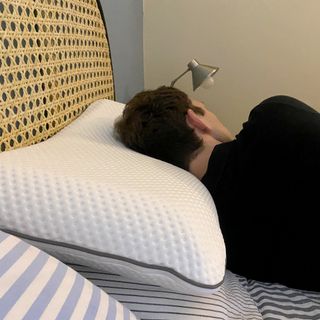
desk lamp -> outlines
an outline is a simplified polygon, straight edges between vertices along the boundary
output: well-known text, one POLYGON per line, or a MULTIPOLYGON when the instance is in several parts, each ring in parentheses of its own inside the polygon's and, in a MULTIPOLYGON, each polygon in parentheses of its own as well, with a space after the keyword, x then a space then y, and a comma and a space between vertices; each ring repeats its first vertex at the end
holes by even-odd
POLYGON ((217 67, 201 64, 200 64, 194 59, 188 63, 188 69, 171 82, 171 87, 173 87, 176 82, 188 72, 191 71, 192 75, 193 89, 194 92, 198 87, 202 86, 200 87, 208 88, 212 86, 214 82, 213 75, 220 69, 217 67))

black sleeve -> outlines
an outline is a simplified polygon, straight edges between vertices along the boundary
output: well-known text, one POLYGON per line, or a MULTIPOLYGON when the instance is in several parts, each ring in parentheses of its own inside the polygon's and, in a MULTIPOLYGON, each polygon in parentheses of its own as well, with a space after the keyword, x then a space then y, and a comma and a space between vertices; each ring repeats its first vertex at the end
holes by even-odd
MULTIPOLYGON (((244 145, 254 143, 272 143, 277 142, 278 145, 283 144, 284 148, 292 148, 307 143, 312 149, 317 148, 319 152, 320 122, 320 115, 317 111, 301 101, 289 96, 274 96, 263 101, 251 111, 247 122, 244 123, 242 131, 237 135, 237 139, 244 145)), ((308 149, 305 144, 303 149, 308 149)))

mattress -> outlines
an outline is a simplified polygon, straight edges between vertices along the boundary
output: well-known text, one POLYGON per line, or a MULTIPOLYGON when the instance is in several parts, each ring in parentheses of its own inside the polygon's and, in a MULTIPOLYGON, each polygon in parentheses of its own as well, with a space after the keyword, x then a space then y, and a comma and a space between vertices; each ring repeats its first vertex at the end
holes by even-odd
POLYGON ((116 274, 105 273, 79 265, 71 264, 70 266, 103 290, 125 305, 139 318, 145 320, 179 320, 184 319, 188 320, 201 318, 208 319, 262 319, 266 320, 275 319, 281 320, 290 319, 320 319, 320 293, 297 290, 275 283, 265 283, 246 279, 227 270, 224 283, 216 293, 209 295, 202 295, 184 294, 164 289, 158 286, 152 286, 137 282, 133 282, 116 274))
POLYGON ((136 315, 141 320, 175 320, 214 319, 231 319, 235 320, 246 319, 259 320, 263 319, 254 301, 250 296, 248 292, 240 283, 236 275, 227 271, 224 283, 216 293, 208 295, 199 295, 177 292, 165 289, 159 286, 152 285, 148 285, 142 282, 131 281, 117 274, 113 274, 102 272, 81 265, 69 264, 69 266, 73 268, 90 281, 116 299, 124 305, 136 315))
POLYGON ((114 273, 109 273, 76 264, 66 265, 36 248, 11 235, 6 234, 0 231, 0 319, 63 319, 135 319, 150 320, 213 319, 320 319, 320 293, 296 290, 277 284, 264 283, 250 280, 227 271, 224 283, 215 293, 206 295, 196 295, 187 292, 183 293, 165 289, 160 286, 132 280, 114 273))

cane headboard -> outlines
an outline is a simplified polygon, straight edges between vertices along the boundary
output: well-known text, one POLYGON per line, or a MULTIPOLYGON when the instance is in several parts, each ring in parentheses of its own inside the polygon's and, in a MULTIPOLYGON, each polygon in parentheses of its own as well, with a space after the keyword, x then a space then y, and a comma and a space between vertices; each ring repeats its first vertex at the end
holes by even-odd
POLYGON ((114 100, 114 89, 111 59, 106 28, 96 0, 0 0, 0 44, 1 48, 0 65, 0 152, 34 144, 47 139, 63 128, 81 114, 93 101, 103 98, 114 100))

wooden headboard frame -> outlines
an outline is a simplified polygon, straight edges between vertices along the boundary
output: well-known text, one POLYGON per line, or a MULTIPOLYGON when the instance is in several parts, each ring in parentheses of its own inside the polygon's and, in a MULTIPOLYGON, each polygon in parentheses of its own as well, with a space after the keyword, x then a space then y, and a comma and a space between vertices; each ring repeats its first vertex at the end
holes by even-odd
POLYGON ((0 44, 1 48, 0 65, 0 152, 34 144, 47 139, 78 117, 93 101, 104 98, 114 100, 114 87, 112 66, 107 33, 102 14, 96 0, 0 0, 0 44))

